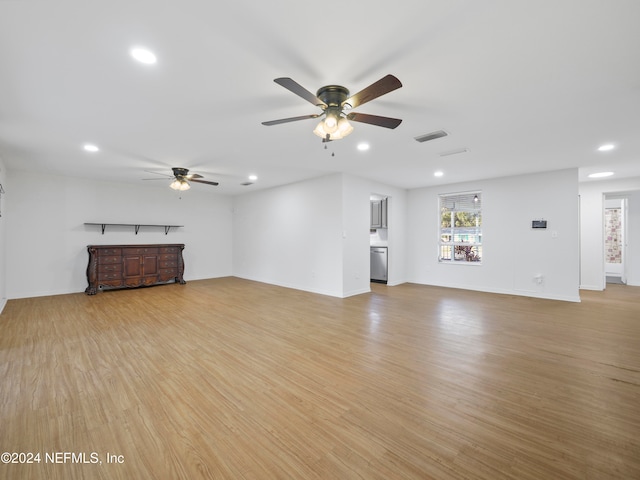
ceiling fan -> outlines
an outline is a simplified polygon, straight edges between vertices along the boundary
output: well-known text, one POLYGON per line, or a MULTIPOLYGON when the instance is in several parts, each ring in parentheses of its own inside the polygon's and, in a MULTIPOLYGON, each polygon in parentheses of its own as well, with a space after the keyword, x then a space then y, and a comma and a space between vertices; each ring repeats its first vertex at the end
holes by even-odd
MULTIPOLYGON (((154 172, 148 172, 165 176, 169 178, 173 178, 174 180, 170 185, 171 189, 183 191, 191 188, 189 182, 194 182, 217 186, 219 182, 202 180, 203 176, 196 173, 190 175, 188 169, 179 167, 172 167, 173 175, 167 175, 154 172)), ((145 180, 158 180, 155 178, 151 179, 142 179, 145 180)))
POLYGON ((320 88, 315 95, 290 78, 286 77, 276 78, 275 82, 312 104, 322 109, 322 113, 287 118, 265 122, 261 124, 268 126, 308 119, 316 118, 324 116, 313 132, 326 142, 343 138, 351 133, 353 128, 348 121, 360 122, 392 129, 396 128, 402 121, 401 119, 358 113, 348 111, 401 87, 402 83, 394 76, 389 74, 355 94, 350 96, 349 89, 339 85, 329 85, 320 88))

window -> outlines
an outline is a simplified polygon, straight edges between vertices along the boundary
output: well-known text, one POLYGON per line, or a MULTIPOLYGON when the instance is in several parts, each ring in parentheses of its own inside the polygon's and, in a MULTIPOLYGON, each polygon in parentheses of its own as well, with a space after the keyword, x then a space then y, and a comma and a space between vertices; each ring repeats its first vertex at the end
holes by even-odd
POLYGON ((480 264, 482 257, 482 217, 481 213, 482 205, 481 192, 468 192, 466 193, 448 194, 440 195, 439 200, 440 215, 439 220, 439 232, 440 236, 439 245, 439 262, 480 264))

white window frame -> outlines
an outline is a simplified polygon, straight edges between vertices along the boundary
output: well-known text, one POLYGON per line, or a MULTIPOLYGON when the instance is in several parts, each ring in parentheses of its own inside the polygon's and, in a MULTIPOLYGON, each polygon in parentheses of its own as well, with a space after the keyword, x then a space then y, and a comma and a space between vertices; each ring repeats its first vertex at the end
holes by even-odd
POLYGON ((482 265, 483 254, 482 241, 482 191, 477 191, 442 194, 438 195, 438 262, 445 264, 472 265, 482 265), (476 215, 476 226, 456 227, 454 219, 457 212, 470 213, 476 215), (442 216, 445 211, 451 212, 451 219, 449 228, 442 226, 442 216), (442 254, 445 249, 449 250, 449 258, 442 254), (448 235, 449 241, 442 238, 448 235), (445 233, 447 228, 449 229, 449 233, 445 233))

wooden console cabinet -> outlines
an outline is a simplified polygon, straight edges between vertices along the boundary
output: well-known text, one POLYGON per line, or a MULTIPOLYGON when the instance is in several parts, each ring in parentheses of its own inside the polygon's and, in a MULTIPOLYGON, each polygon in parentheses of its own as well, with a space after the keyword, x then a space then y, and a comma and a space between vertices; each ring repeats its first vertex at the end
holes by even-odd
POLYGON ((148 244, 146 245, 88 245, 89 260, 87 271, 88 286, 84 292, 90 295, 94 295, 101 289, 132 288, 173 282, 183 284, 187 283, 183 280, 184 265, 182 253, 185 244, 148 244))

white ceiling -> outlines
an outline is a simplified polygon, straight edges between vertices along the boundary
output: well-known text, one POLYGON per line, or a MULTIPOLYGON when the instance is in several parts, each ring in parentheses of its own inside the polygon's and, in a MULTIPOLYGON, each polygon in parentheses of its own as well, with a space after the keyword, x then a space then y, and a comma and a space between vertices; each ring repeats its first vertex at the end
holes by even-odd
POLYGON ((636 0, 402 0, 398 2, 363 0, 323 3, 292 0, 214 2, 210 0, 0 0, 0 155, 8 168, 165 187, 169 183, 144 181, 151 171, 169 173, 172 166, 185 167, 221 184, 217 187, 197 184, 194 188, 237 194, 335 172, 351 173, 398 187, 411 188, 579 166, 581 180, 594 171, 613 170, 617 178, 640 175, 640 2, 636 0), (353 135, 325 146, 312 132, 317 121, 309 120, 266 127, 260 122, 321 111, 272 81, 278 77, 290 77, 314 93, 321 86, 340 83, 354 93, 389 73, 401 79, 403 87, 357 108, 357 112, 404 119, 395 131, 356 122, 353 135), (159 60, 153 67, 132 61, 128 50, 138 44, 154 50, 159 60), (443 128, 450 136, 423 144, 413 138, 443 128), (601 143, 614 143, 618 148, 606 153, 596 151, 601 143), (88 141, 102 149, 91 155, 81 148, 88 141), (253 186, 240 186, 251 173, 260 177, 253 186), (439 154, 466 147, 469 152, 447 156, 439 154), (355 147, 365 140, 371 147, 361 153, 355 147), (433 176, 436 169, 445 172, 441 179, 433 176))

